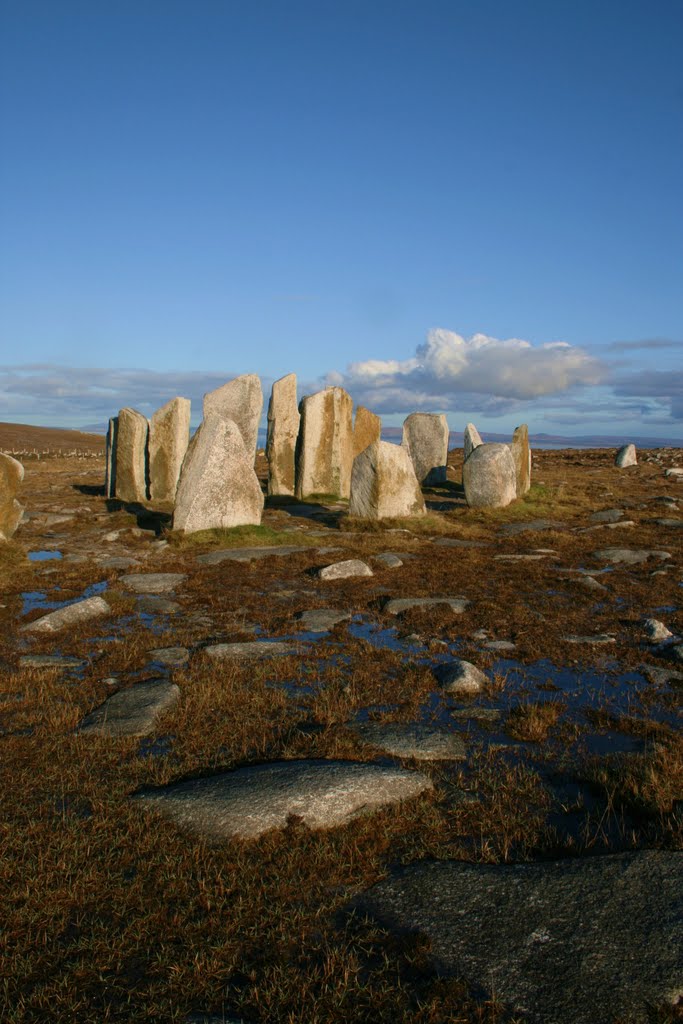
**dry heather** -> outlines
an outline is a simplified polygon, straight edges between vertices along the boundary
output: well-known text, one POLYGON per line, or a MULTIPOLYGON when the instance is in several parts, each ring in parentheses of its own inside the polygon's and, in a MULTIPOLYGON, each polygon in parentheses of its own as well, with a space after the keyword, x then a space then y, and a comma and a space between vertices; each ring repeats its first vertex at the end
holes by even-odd
POLYGON ((426 492, 431 515, 419 524, 350 522, 342 506, 311 503, 304 516, 285 501, 267 508, 262 528, 178 540, 168 533, 168 512, 104 500, 101 461, 45 456, 29 465, 21 498, 30 514, 11 543, 0 548, 0 765, 3 800, 0 853, 3 908, 0 935, 0 1018, 4 1021, 171 1022, 204 1013, 262 1024, 357 1022, 432 1024, 508 1021, 503 1008, 437 973, 425 939, 398 935, 346 912, 348 900, 398 866, 432 856, 490 863, 651 847, 681 848, 683 781, 678 682, 644 674, 671 665, 645 640, 642 617, 661 618, 674 633, 683 632, 680 597, 683 531, 656 521, 680 516, 658 498, 683 499, 683 488, 662 475, 681 453, 643 453, 634 470, 616 471, 612 452, 534 452, 534 486, 525 499, 502 511, 473 513, 464 506, 455 452, 447 486, 426 492), (326 831, 309 832, 297 819, 253 842, 207 844, 129 802, 139 788, 269 760, 309 757, 373 760, 384 755, 362 742, 348 725, 362 720, 427 723, 462 735, 468 756, 461 762, 403 762, 431 774, 432 794, 326 831), (145 739, 102 739, 77 734, 77 722, 115 689, 166 673, 180 686, 181 701, 145 739), (319 607, 341 609, 354 617, 318 639, 304 638, 301 652, 251 664, 215 663, 202 650, 210 643, 296 635, 296 613, 319 607), (104 593, 112 616, 56 635, 26 639, 19 626, 86 591, 104 593), (180 612, 148 611, 118 582, 124 572, 186 572, 175 596, 180 612), (455 697, 440 690, 432 670, 439 661, 462 656, 489 672, 489 685, 474 697, 455 697), (299 553, 247 562, 197 563, 197 556, 220 547, 299 545, 299 553), (440 606, 392 618, 383 610, 388 597, 464 596, 471 602, 462 616, 440 606), (666 550, 671 559, 606 568, 592 552, 610 546, 666 550), (369 561, 375 576, 325 583, 315 573, 327 563, 354 556, 369 561), (22 667, 20 655, 57 652, 84 660, 77 672, 22 667), (616 506, 634 526, 591 529, 590 513, 616 506), (153 662, 152 648, 186 647, 190 662, 167 670, 153 662), (384 568, 373 557, 389 550, 405 560, 399 569, 384 568), (566 636, 613 635, 612 644, 569 643, 566 636), (594 569, 605 591, 587 590, 580 568, 594 569), (543 531, 513 532, 520 524, 551 521, 543 531), (515 644, 505 651, 485 646, 491 640, 515 644), (128 569, 110 559, 135 559, 128 569))

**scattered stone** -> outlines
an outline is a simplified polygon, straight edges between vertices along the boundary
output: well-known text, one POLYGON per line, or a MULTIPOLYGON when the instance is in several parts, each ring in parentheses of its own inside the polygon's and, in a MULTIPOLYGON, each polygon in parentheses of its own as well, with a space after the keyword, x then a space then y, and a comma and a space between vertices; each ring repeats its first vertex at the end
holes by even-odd
POLYGON ((78 601, 51 612, 21 627, 21 632, 54 632, 81 622, 110 613, 110 607, 104 599, 98 596, 88 598, 78 601))
POLYGON ((634 527, 637 524, 631 520, 623 520, 618 522, 600 523, 584 528, 580 528, 575 532, 582 533, 593 532, 606 529, 611 530, 634 527))
POLYGON ((683 519, 677 518, 661 518, 654 521, 659 525, 669 529, 679 529, 683 528, 683 519))
POLYGON ((298 623, 301 630, 309 632, 327 632, 339 623, 350 620, 352 615, 348 612, 344 612, 333 609, 322 608, 324 609, 310 609, 299 613, 294 617, 298 623))
POLYGON ((398 871, 355 900, 353 907, 401 930, 417 930, 429 938, 431 955, 446 971, 488 988, 487 995, 501 1001, 531 1024, 610 1024, 618 1018, 631 1024, 648 1024, 651 1006, 676 1002, 683 986, 683 854, 674 851, 652 850, 546 862, 505 865, 475 865, 458 862, 423 862, 398 871))
POLYGON ((105 453, 105 479, 104 483, 105 497, 114 497, 116 493, 116 451, 118 428, 118 417, 109 418, 106 438, 105 453))
POLYGON ((604 561, 614 564, 637 564, 645 562, 650 558, 661 560, 666 560, 671 558, 671 553, 659 550, 637 549, 630 549, 614 547, 609 547, 592 552, 593 556, 598 559, 604 561))
POLYGON ((608 509, 596 512, 590 515, 589 520, 593 523, 615 523, 623 517, 624 513, 623 509, 617 508, 608 509))
POLYGON ((683 468, 674 467, 666 470, 665 472, 665 476, 672 479, 677 480, 683 480, 683 468))
POLYGON ((171 593, 186 579, 186 574, 174 573, 138 573, 121 576, 119 582, 127 589, 142 594, 158 594, 171 593))
POLYGON ((558 521, 554 521, 545 519, 540 519, 509 523, 502 526, 498 532, 502 535, 511 536, 515 536, 525 532, 539 532, 562 529, 564 524, 558 521))
POLYGON ((646 664, 642 666, 642 671, 651 682, 657 685, 667 685, 672 682, 675 683, 683 681, 683 671, 675 670, 666 666, 655 666, 646 664))
POLYGON ((513 458, 515 468, 517 497, 522 497, 531 487, 531 453, 529 444, 528 425, 522 424, 514 430, 510 448, 513 458))
POLYGON ((177 602, 161 596, 153 595, 144 595, 138 598, 137 607, 138 611, 144 614, 157 615, 178 613, 182 610, 182 606, 177 602))
POLYGON ((133 685, 119 691, 108 698, 102 705, 85 716, 76 730, 82 734, 116 737, 126 736, 131 737, 147 735, 153 731, 160 717, 175 706, 180 696, 180 690, 178 686, 164 679, 156 679, 133 685))
POLYGON ((450 713, 452 717, 459 721, 470 721, 468 720, 480 721, 489 724, 494 724, 500 721, 501 717, 501 713, 497 708, 483 707, 476 705, 472 705, 465 708, 452 709, 450 713))
POLYGON ((619 468, 624 468, 635 465, 637 464, 636 449, 634 444, 627 444, 620 448, 615 457, 615 465, 619 468))
POLYGON ((642 623, 645 634, 651 641, 663 641, 671 638, 675 635, 668 629, 664 623, 653 618, 645 618, 642 623))
POLYGON ((380 748, 387 753, 397 757, 424 760, 461 760, 466 758, 466 749, 462 738, 459 734, 419 723, 399 723, 357 722, 348 727, 365 743, 380 748))
POLYGON ((513 642, 505 640, 492 640, 484 642, 483 647, 488 650, 495 651, 507 651, 514 650, 516 645, 513 642))
POLYGON ((414 413, 407 417, 403 424, 402 446, 407 450, 411 458, 418 483, 425 486, 437 486, 447 482, 447 459, 449 430, 446 418, 444 414, 414 413))
POLYGON ((299 818, 310 828, 329 828, 343 824, 368 811, 418 795, 432 788, 431 782, 423 773, 369 763, 338 761, 307 760, 279 762, 245 767, 212 777, 187 781, 154 790, 143 790, 133 798, 173 821, 180 827, 216 840, 233 838, 252 839, 274 828, 283 828, 291 816, 299 818))
POLYGON ((475 425, 471 423, 468 423, 463 434, 464 460, 466 460, 474 449, 475 448, 483 443, 482 439, 475 425))
POLYGON ((354 459, 369 446, 381 440, 381 418, 361 405, 356 408, 353 432, 353 451, 354 459))
POLYGON ((132 557, 122 556, 114 556, 110 557, 98 557, 95 559, 102 568, 115 569, 127 569, 140 564, 138 560, 132 557))
POLYGON ((325 580, 331 580, 355 577, 365 577, 374 575, 369 566, 361 560, 357 559, 346 560, 324 567, 318 571, 319 578, 325 580))
POLYGON ((531 552, 533 553, 523 553, 499 554, 494 556, 494 560, 509 562, 524 561, 538 561, 549 557, 547 553, 531 552))
POLYGON ((180 667, 186 665, 190 659, 190 653, 187 648, 180 646, 172 647, 153 649, 148 652, 152 661, 171 667, 180 667))
POLYGON ((400 567, 404 565, 403 559, 395 554, 388 552, 384 552, 373 556, 375 561, 381 564, 383 567, 392 569, 400 567))
POLYGON ((149 480, 150 500, 170 503, 174 502, 182 464, 189 445, 191 401, 182 397, 175 397, 155 412, 150 420, 149 441, 149 480))
POLYGON ((467 549, 483 548, 490 546, 488 542, 448 537, 441 537, 433 540, 434 546, 467 549))
MULTIPOLYGON (((607 593, 609 589, 593 577, 585 574, 582 574, 577 577, 572 578, 572 582, 574 582, 586 590, 596 592, 607 593)), ((568 579, 571 577, 562 577, 568 579)))
POLYGON ((352 472, 349 511, 350 516, 373 519, 418 517, 426 514, 426 508, 410 456, 406 448, 384 441, 377 441, 364 449, 354 460, 352 472))
POLYGON ((312 395, 304 397, 300 404, 301 424, 297 445, 295 494, 300 500, 317 495, 331 495, 347 499, 350 494, 352 465, 353 461, 353 423, 352 419, 353 403, 351 397, 343 388, 330 387, 312 395))
POLYGON ((149 422, 138 410, 127 407, 119 411, 114 458, 115 462, 115 496, 125 502, 146 502, 148 495, 148 444, 149 422))
POLYGON ((293 496, 295 491, 296 444, 299 432, 300 418, 297 401, 297 374, 291 373, 274 382, 268 408, 266 454, 269 466, 268 475, 268 496, 293 496))
POLYGON ((24 509, 17 500, 16 496, 24 476, 24 467, 20 462, 10 456, 0 452, 0 542, 7 541, 14 535, 24 513, 24 509))
POLYGON ((605 634, 598 634, 589 636, 575 635, 567 635, 562 638, 564 642, 575 644, 599 645, 615 643, 615 637, 605 634))
POLYGON ((259 640, 255 641, 224 643, 204 647, 205 654, 214 659, 252 660, 278 656, 282 656, 301 653, 301 649, 298 644, 282 641, 272 641, 259 640))
POLYGON ((478 693, 488 682, 487 678, 483 671, 470 662, 462 659, 455 659, 446 663, 440 664, 433 669, 433 673, 437 681, 444 690, 450 693, 478 693))
POLYGON ((173 523, 173 529, 188 533, 211 529, 260 524, 264 502, 262 490, 254 469, 254 456, 246 446, 239 428, 233 421, 211 413, 204 420, 191 441, 183 464, 177 491, 173 523))
POLYGON ((215 565, 227 561, 235 561, 245 563, 270 557, 284 557, 311 550, 301 546, 272 545, 274 546, 223 549, 212 551, 197 557, 197 563, 207 565, 215 565))
POLYGON ((203 417, 204 421, 217 416, 236 425, 244 445, 244 456, 252 469, 256 455, 258 432, 263 404, 263 395, 259 377, 254 374, 245 374, 237 377, 211 392, 204 395, 203 404, 203 417))
POLYGON ((32 655, 24 655, 19 658, 19 667, 24 668, 50 669, 63 670, 77 670, 82 668, 87 664, 86 660, 77 657, 62 655, 38 654, 32 655))
POLYGON ((504 444, 481 444, 474 449, 463 465, 463 484, 467 503, 471 507, 497 508, 506 506, 516 499, 516 476, 514 460, 509 447, 504 444))
POLYGON ((470 603, 469 599, 458 597, 424 597, 420 598, 395 598, 388 601, 384 606, 383 611, 390 615, 400 615, 412 610, 433 608, 439 606, 448 606, 455 614, 462 614, 470 603))

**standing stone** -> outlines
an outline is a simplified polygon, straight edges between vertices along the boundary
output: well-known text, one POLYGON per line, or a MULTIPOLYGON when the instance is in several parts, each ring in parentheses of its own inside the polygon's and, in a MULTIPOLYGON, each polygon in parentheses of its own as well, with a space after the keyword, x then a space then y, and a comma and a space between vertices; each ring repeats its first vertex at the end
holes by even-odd
POLYGON ((515 466, 516 480, 516 493, 518 498, 527 493, 531 485, 530 474, 531 459, 527 424, 522 424, 515 429, 510 448, 515 466))
POLYGON ((24 509, 15 498, 24 476, 24 468, 22 464, 7 454, 0 453, 0 541, 8 541, 14 534, 22 518, 24 509))
POLYGON ((463 482, 467 503, 472 507, 488 507, 493 508, 506 506, 516 498, 517 488, 514 460, 509 445, 498 443, 486 443, 476 447, 463 465, 463 482))
POLYGON ((302 499, 316 495, 332 495, 348 499, 350 494, 353 448, 352 399, 346 391, 339 387, 330 387, 304 398, 300 404, 301 426, 297 447, 296 482, 296 497, 302 499))
POLYGON ((469 422, 466 426, 463 437, 464 451, 464 460, 466 460, 474 449, 474 448, 483 443, 480 435, 475 425, 469 422))
POLYGON ((169 502, 174 501, 182 464, 189 442, 191 401, 185 398, 175 397, 154 413, 151 420, 149 439, 149 461, 150 497, 152 501, 169 502))
POLYGON ((116 469, 116 497, 124 501, 135 502, 148 500, 148 444, 149 424, 147 419, 139 412, 131 408, 125 408, 119 411, 118 422, 118 430, 115 449, 116 469))
POLYGON ((349 512, 351 516, 374 519, 414 517, 426 514, 425 504, 408 450, 388 442, 377 440, 362 451, 354 460, 352 473, 349 512))
POLYGON ((188 533, 209 529, 260 524, 264 500, 260 485, 254 469, 254 459, 251 449, 247 450, 239 427, 232 420, 210 413, 204 420, 190 443, 182 468, 176 496, 173 528, 188 533))
POLYGON ((300 419, 297 403, 297 374, 291 373, 274 382, 269 403, 267 417, 268 423, 266 451, 269 466, 268 477, 268 495, 294 495, 295 487, 296 444, 299 431, 300 419))
POLYGON ((617 453, 615 459, 615 465, 619 468, 625 468, 637 464, 636 449, 634 444, 630 443, 621 447, 617 453))
POLYGON ((254 374, 246 374, 235 378, 219 388, 204 395, 203 404, 203 416, 205 420, 210 414, 217 414, 234 422, 242 435, 246 451, 250 458, 255 462, 259 426, 263 404, 263 396, 259 377, 254 374))
POLYGON ((118 417, 111 417, 109 421, 106 439, 105 464, 105 497, 113 497, 116 492, 116 452, 118 428, 118 417))
POLYGON ((444 414, 413 413, 406 418, 403 425, 403 435, 402 444, 408 451, 412 460, 418 482, 422 485, 433 486, 446 483, 446 468, 449 430, 446 418, 444 414))
POLYGON ((363 406, 358 406, 356 410, 354 424, 353 439, 354 459, 370 445, 381 440, 381 418, 363 406))

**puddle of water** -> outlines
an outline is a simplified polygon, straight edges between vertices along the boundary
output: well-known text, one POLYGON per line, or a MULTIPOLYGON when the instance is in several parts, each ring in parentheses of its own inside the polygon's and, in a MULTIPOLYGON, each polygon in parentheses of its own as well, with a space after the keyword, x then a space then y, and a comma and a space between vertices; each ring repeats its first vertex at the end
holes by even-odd
MULTIPOLYGON (((49 611, 68 606, 90 597, 98 595, 106 591, 108 584, 106 580, 91 585, 85 589, 81 595, 61 601, 49 600, 45 591, 36 591, 22 592, 22 616, 35 609, 42 609, 49 611)), ((58 593, 62 588, 55 588, 51 593, 58 593)))
POLYGON ((62 559, 62 552, 55 550, 38 550, 34 551, 28 552, 28 560, 34 562, 38 562, 62 559))

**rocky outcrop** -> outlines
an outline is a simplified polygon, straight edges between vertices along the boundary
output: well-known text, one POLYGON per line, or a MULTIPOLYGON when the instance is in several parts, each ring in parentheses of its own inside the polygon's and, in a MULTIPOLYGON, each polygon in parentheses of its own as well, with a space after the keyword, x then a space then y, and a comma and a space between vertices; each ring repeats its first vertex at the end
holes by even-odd
POLYGON ((427 486, 433 486, 445 483, 449 433, 446 417, 442 414, 414 413, 406 418, 403 425, 403 435, 402 444, 409 452, 419 484, 427 486))
POLYGON ((510 448, 506 444, 494 443, 477 445, 463 465, 463 483, 466 500, 471 507, 491 508, 504 507, 517 497, 517 480, 514 461, 510 448))
POLYGON ((347 499, 350 494, 353 449, 352 398, 343 388, 332 387, 303 398, 300 404, 301 423, 297 449, 296 480, 296 497, 304 499, 317 495, 332 495, 347 499))
POLYGON ((170 503, 174 501, 183 460, 189 443, 191 400, 176 396, 154 413, 150 421, 149 444, 149 478, 150 500, 170 503))
POLYGON ((268 495, 281 496, 293 496, 295 488, 296 444, 299 431, 300 417, 297 402, 297 376, 292 373, 274 382, 269 403, 267 418, 268 428, 267 433, 266 454, 269 466, 268 475, 268 495))
POLYGON ((425 505, 408 450, 390 442, 376 441, 361 452, 353 462, 349 514, 357 517, 374 519, 389 518, 403 518, 421 516, 426 513, 425 505))

